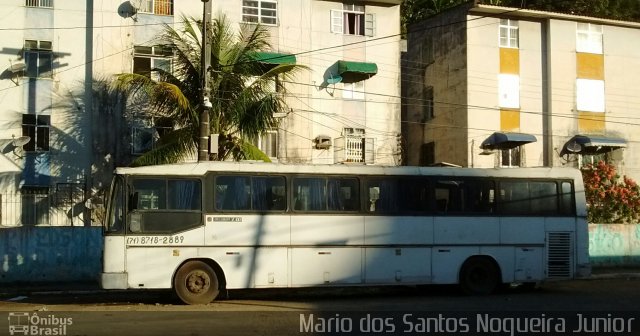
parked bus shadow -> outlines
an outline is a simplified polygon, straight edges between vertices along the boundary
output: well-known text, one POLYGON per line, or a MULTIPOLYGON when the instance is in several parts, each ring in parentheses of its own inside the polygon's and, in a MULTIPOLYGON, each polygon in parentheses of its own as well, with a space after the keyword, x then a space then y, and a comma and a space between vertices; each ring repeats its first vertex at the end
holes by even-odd
MULTIPOLYGON (((221 294, 213 303, 220 303, 241 304, 251 300, 251 304, 272 303, 276 301, 297 303, 310 302, 321 305, 327 301, 382 299, 390 298, 396 299, 422 297, 426 300, 433 298, 460 298, 465 296, 457 285, 423 285, 419 286, 380 286, 358 287, 318 287, 296 288, 244 289, 228 290, 221 294)), ((28 290, 13 290, 7 293, 0 294, 0 301, 18 304, 79 305, 117 306, 124 305, 182 305, 181 301, 177 298, 173 292, 166 290, 98 290, 89 285, 85 285, 70 289, 47 289, 34 287, 28 290)), ((542 293, 546 291, 540 288, 534 289, 519 287, 504 288, 491 297, 498 299, 502 297, 530 293, 542 293)))

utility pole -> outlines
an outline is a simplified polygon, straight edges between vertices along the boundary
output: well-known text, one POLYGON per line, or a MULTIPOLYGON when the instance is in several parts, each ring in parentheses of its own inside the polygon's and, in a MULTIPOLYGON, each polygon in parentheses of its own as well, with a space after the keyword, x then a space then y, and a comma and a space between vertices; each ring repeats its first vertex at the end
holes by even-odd
POLYGON ((211 54, 209 40, 207 35, 208 27, 211 21, 212 4, 213 0, 201 0, 203 4, 202 33, 201 56, 201 111, 200 115, 199 142, 198 161, 209 161, 209 135, 210 131, 209 120, 209 112, 212 107, 212 104, 209 95, 209 78, 210 56, 211 54))

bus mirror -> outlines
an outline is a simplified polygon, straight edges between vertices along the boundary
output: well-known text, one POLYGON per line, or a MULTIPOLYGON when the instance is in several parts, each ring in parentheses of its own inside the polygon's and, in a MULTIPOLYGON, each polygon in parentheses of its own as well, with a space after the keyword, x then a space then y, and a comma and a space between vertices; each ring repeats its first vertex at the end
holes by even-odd
POLYGON ((134 233, 138 233, 142 231, 141 225, 142 217, 141 213, 139 212, 135 212, 135 211, 129 214, 129 228, 130 232, 134 233))
POLYGON ((134 192, 134 193, 130 195, 129 200, 129 211, 136 210, 138 207, 138 197, 139 193, 138 192, 134 192))

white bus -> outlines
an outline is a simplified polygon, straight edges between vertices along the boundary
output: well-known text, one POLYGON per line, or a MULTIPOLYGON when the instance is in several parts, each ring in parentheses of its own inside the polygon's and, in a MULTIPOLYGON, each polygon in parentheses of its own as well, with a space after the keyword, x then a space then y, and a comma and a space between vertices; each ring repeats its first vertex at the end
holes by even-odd
POLYGON ((581 175, 577 169, 557 168, 477 169, 463 168, 392 167, 343 165, 295 165, 237 162, 205 162, 117 169, 111 188, 107 219, 105 224, 102 287, 106 289, 173 289, 181 300, 188 304, 204 304, 212 301, 223 289, 326 286, 375 285, 458 284, 470 294, 488 294, 504 283, 536 284, 543 281, 588 276, 590 272, 585 200, 581 175))

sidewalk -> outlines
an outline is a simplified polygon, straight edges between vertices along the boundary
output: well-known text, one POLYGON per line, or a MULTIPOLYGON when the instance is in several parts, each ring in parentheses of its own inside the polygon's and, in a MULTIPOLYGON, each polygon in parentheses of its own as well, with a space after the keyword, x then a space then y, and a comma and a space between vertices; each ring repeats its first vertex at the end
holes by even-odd
MULTIPOLYGON (((126 291, 124 290, 107 290, 101 289, 97 281, 89 281, 85 282, 54 282, 32 283, 20 283, 0 284, 0 298, 6 298, 12 296, 24 296, 60 294, 92 294, 104 292, 109 292, 126 291)), ((640 279, 640 268, 608 267, 597 267, 592 270, 591 277, 579 280, 595 280, 618 279, 624 278, 631 279, 640 279)))
POLYGON ((587 279, 592 279, 596 280, 601 279, 630 278, 640 278, 640 268, 636 267, 594 267, 592 270, 592 276, 587 279))

